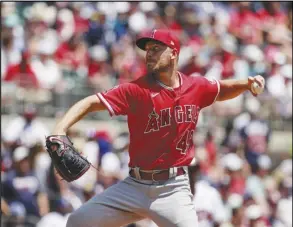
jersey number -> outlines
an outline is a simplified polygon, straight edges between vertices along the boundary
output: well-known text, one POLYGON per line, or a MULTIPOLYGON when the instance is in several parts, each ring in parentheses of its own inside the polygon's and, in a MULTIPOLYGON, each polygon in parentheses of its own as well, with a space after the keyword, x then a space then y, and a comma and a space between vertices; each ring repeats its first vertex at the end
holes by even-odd
POLYGON ((186 130, 183 135, 180 139, 176 146, 176 149, 179 150, 180 150, 181 154, 186 154, 187 151, 190 147, 192 143, 193 136, 194 130, 186 130))

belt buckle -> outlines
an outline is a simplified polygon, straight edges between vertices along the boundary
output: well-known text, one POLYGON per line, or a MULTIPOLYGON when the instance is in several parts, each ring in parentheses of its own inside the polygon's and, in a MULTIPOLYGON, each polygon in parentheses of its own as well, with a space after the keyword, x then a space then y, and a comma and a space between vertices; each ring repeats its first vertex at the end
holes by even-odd
POLYGON ((154 170, 152 173, 152 181, 156 183, 160 182, 158 180, 157 182, 154 178, 154 175, 161 172, 161 170, 154 170))

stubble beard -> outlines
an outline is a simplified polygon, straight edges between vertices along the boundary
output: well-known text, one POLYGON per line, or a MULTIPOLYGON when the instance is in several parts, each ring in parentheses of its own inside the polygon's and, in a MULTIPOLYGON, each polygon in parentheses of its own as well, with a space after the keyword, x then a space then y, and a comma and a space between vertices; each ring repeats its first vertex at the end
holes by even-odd
POLYGON ((162 66, 156 65, 153 67, 148 67, 147 65, 147 72, 153 74, 157 74, 169 71, 169 70, 171 66, 172 65, 166 64, 168 65, 164 65, 162 66))

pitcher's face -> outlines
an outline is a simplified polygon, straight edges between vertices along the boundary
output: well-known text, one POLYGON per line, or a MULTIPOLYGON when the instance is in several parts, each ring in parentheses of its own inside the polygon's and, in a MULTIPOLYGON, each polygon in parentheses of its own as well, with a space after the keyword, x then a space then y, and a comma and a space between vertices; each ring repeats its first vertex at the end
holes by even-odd
POLYGON ((169 47, 159 42, 153 41, 149 41, 146 45, 146 64, 148 72, 152 73, 163 72, 168 70, 174 63, 174 61, 176 57, 173 50, 169 47))

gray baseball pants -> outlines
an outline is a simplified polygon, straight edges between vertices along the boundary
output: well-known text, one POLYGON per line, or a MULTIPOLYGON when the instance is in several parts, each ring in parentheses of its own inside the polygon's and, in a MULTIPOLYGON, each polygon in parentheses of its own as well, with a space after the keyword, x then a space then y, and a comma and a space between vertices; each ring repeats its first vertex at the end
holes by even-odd
POLYGON ((197 216, 195 208, 192 201, 192 195, 190 190, 188 174, 174 177, 164 182, 157 182, 142 180, 138 180, 130 176, 109 188, 102 193, 95 196, 88 201, 69 216, 66 227, 116 227, 123 226, 140 220, 146 218, 152 219, 159 227, 197 227, 197 216))

